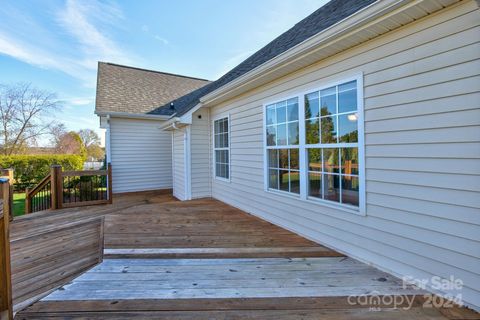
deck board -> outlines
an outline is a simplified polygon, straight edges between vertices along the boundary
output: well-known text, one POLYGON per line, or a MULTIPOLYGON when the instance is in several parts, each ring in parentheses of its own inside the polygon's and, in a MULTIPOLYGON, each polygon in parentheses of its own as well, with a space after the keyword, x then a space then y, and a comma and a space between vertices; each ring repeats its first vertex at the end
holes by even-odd
MULTIPOLYGON (((103 216, 105 220, 104 225, 105 248, 108 257, 117 257, 128 253, 128 257, 189 258, 210 258, 275 257, 344 256, 337 252, 219 201, 210 198, 181 202, 172 197, 170 193, 161 191, 115 195, 113 205, 67 209, 33 214, 16 219, 12 224, 11 235, 12 240, 21 239, 36 233, 45 233, 51 228, 70 224, 94 217, 103 216), (138 251, 129 249, 149 249, 152 251, 138 251)), ((32 245, 30 250, 42 243, 32 245)), ((18 252, 21 256, 24 252, 18 252)))
MULTIPOLYGON (((105 254, 103 262, 18 313, 15 319, 171 319, 175 320, 232 319, 380 319, 478 319, 477 314, 462 308, 445 309, 423 308, 424 298, 420 291, 408 286, 404 288, 400 280, 384 272, 345 256, 335 251, 213 199, 203 199, 181 202, 165 192, 146 192, 115 196, 113 205, 69 209, 33 214, 13 221, 11 232, 13 241, 25 240, 33 234, 46 234, 49 230, 95 217, 104 217, 105 254), (359 296, 363 295, 409 297, 410 305, 406 300, 395 308, 388 304, 361 305, 349 302, 348 296, 359 296), (374 310, 369 307, 381 307, 374 310)), ((46 246, 40 242, 18 249, 12 256, 18 267, 16 277, 24 277, 19 258, 28 260, 29 254, 46 246)), ((49 261, 40 260, 37 269, 40 276, 54 271, 49 261)), ((52 246, 52 251, 63 248, 52 246)))
POLYGON ((307 258, 292 260, 287 259, 225 260, 210 259, 206 261, 194 261, 190 264, 178 261, 171 261, 172 265, 162 265, 166 260, 156 260, 157 264, 145 263, 144 261, 128 259, 112 260, 108 259, 43 299, 45 301, 139 299, 178 299, 211 298, 223 299, 232 298, 266 298, 295 296, 300 297, 311 297, 360 295, 374 293, 380 295, 411 295, 425 293, 412 287, 403 288, 401 281, 383 272, 349 258, 307 258))

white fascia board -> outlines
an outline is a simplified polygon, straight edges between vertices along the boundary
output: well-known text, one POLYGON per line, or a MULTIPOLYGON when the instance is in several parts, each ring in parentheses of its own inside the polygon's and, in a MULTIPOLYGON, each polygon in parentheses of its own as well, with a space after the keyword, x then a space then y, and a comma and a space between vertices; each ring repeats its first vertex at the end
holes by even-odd
POLYGON ((104 116, 108 116, 118 118, 142 119, 159 120, 167 120, 171 118, 171 116, 164 115, 144 114, 136 114, 124 112, 95 112, 95 114, 101 117, 104 116))
POLYGON ((295 61, 313 51, 330 44, 335 41, 339 41, 347 35, 358 32, 372 26, 394 14, 398 14, 401 11, 429 0, 418 0, 414 1, 408 0, 383 0, 375 2, 352 15, 342 20, 295 46, 289 49, 283 53, 257 67, 229 83, 206 95, 200 98, 201 103, 204 105, 210 104, 230 91, 243 86, 255 80, 260 75, 271 71, 277 69, 284 64, 295 61))

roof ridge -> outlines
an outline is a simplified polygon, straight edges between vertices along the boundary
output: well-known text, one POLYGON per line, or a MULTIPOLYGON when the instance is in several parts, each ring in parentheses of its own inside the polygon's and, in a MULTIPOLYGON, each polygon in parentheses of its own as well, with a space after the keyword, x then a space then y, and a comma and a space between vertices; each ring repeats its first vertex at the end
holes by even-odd
POLYGON ((204 81, 208 82, 212 82, 211 80, 195 77, 178 74, 160 71, 142 68, 138 67, 123 65, 115 63, 109 62, 104 62, 100 61, 97 63, 101 64, 105 64, 119 67, 132 69, 149 72, 158 73, 162 74, 167 75, 185 78, 191 79, 204 81))

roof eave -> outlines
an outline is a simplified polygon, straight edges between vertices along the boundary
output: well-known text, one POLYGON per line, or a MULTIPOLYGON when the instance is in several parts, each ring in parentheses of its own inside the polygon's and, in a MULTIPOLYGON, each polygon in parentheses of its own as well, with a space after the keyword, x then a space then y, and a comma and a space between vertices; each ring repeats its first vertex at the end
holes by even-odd
POLYGON ((95 111, 95 114, 100 117, 104 116, 108 116, 118 118, 140 119, 159 120, 167 120, 171 118, 171 116, 167 115, 144 114, 130 113, 126 112, 104 111, 95 111))

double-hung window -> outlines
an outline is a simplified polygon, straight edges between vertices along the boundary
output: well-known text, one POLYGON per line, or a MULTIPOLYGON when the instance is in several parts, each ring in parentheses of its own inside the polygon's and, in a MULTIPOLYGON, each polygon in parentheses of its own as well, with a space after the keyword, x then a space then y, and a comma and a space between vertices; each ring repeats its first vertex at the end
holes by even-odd
POLYGON ((229 161, 230 157, 229 138, 229 117, 225 117, 214 121, 214 149, 215 177, 218 178, 229 180, 230 176, 230 166, 229 161))
POLYGON ((268 190, 280 190, 300 194, 302 199, 319 201, 332 204, 336 203, 340 207, 363 211, 364 205, 363 158, 363 131, 362 114, 363 110, 360 85, 361 78, 355 78, 317 89, 299 93, 297 97, 271 104, 265 105, 266 175, 266 185, 268 190))
POLYGON ((351 81, 346 83, 305 94, 305 128, 308 171, 308 196, 359 207, 358 126, 357 87, 357 81, 351 81))
POLYGON ((299 119, 298 98, 293 98, 266 106, 266 123, 268 170, 268 188, 279 190, 295 194, 300 194, 300 178, 299 155, 299 119))

